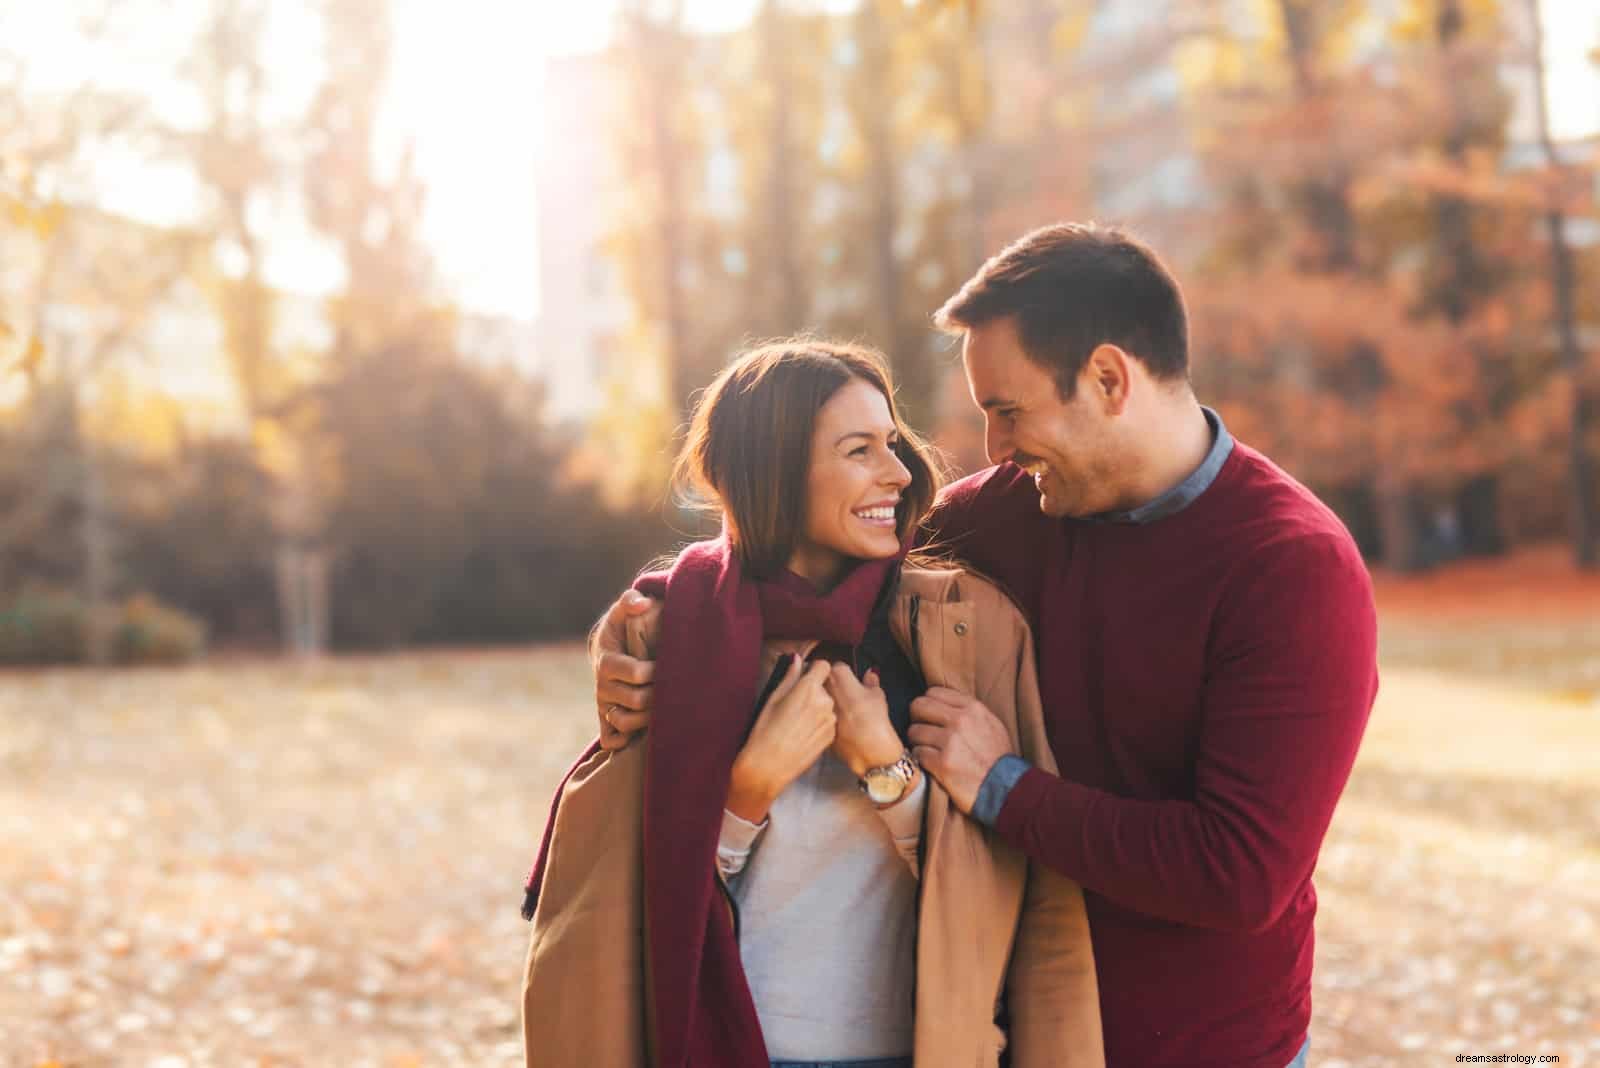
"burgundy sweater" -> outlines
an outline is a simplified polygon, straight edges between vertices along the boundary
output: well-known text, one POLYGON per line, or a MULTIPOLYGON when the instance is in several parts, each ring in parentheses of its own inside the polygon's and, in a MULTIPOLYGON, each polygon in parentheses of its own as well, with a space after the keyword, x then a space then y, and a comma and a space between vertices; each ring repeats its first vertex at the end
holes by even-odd
POLYGON ((1033 858, 1085 887, 1098 974, 1108 1068, 1285 1068, 1307 1037, 1316 899, 1311 877, 1330 818, 1351 770, 1377 689, 1375 614, 1369 577, 1351 537, 1329 509, 1265 457, 1239 443, 1208 488, 1178 513, 1140 525, 1060 520, 1042 515, 1031 477, 1010 463, 975 474, 947 489, 932 519, 934 540, 1008 588, 1034 623, 1046 723, 1061 777, 1031 768, 1012 787, 998 815, 998 832, 1033 858))

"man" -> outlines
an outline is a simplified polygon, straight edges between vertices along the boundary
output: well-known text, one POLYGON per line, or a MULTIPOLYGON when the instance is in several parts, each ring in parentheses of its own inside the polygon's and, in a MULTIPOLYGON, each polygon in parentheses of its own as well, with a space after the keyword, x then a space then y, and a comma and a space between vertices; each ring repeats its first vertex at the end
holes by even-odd
MULTIPOLYGON (((1006 585, 1033 622, 1046 720, 1060 776, 1030 767, 1012 752, 994 716, 972 697, 936 687, 912 706, 914 755, 962 808, 1032 858, 1080 883, 1086 892, 1099 981, 1107 1062, 1114 1068, 1281 1068, 1306 1064, 1316 896, 1310 879, 1331 815, 1350 773, 1376 691, 1375 618, 1368 575, 1351 538, 1333 514, 1264 456, 1233 440, 1217 414, 1198 405, 1188 378, 1187 319, 1179 287, 1151 250, 1118 230, 1061 224, 1030 233, 988 262, 936 316, 942 327, 960 335, 971 394, 986 416, 989 468, 949 487, 930 521, 930 542, 1006 585)), ((652 606, 627 597, 612 608, 597 636, 597 696, 610 744, 647 722, 649 665, 619 655, 621 627, 652 606)))

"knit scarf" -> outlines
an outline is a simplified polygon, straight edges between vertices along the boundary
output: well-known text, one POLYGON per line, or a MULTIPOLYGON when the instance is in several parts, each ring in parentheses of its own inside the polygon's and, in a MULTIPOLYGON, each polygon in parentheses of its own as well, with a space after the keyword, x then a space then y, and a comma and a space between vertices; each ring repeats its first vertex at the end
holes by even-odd
MULTIPOLYGON (((762 641, 815 640, 854 647, 862 641, 880 591, 903 557, 861 562, 830 593, 818 594, 807 581, 787 571, 767 582, 747 579, 725 536, 686 547, 669 570, 642 575, 633 588, 663 601, 644 785, 643 850, 649 991, 655 1060, 659 1068, 735 1068, 768 1063, 755 1008, 743 974, 735 932, 715 881, 715 853, 733 762, 745 740, 757 709, 762 641)), ((528 884, 524 915, 531 916, 541 881, 560 789, 528 884)), ((581 764, 599 748, 595 742, 577 763, 581 764)))

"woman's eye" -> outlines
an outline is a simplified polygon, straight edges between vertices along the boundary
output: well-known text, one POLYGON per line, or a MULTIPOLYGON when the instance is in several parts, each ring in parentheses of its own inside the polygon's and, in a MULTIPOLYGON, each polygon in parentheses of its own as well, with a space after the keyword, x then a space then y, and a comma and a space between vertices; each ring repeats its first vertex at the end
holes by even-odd
POLYGON ((850 451, 849 455, 853 457, 864 457, 868 451, 868 447, 864 445, 855 448, 850 451))

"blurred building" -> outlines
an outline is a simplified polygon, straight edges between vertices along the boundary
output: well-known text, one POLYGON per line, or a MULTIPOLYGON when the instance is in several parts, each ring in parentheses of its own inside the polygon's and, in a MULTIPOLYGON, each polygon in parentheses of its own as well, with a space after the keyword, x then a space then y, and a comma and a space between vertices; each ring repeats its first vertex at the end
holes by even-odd
POLYGON ((619 193, 606 121, 615 100, 615 74, 603 55, 580 55, 547 60, 543 98, 543 140, 538 177, 539 315, 536 326, 542 375, 549 384, 551 410, 558 415, 582 416, 600 405, 602 381, 616 370, 616 351, 631 314, 619 276, 606 252, 609 200, 619 193))

